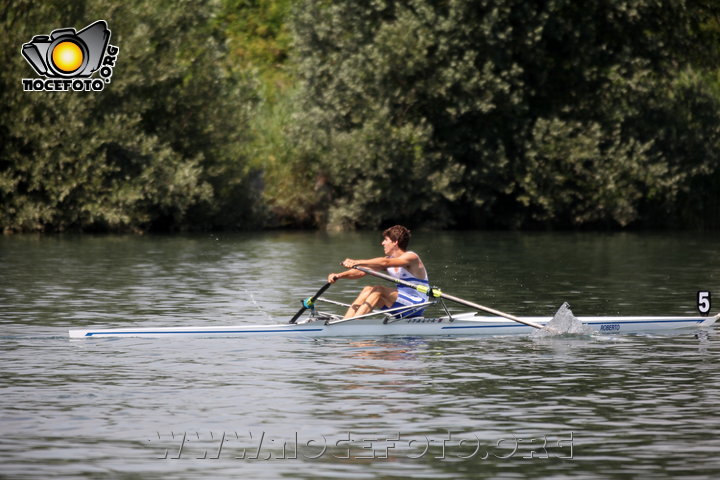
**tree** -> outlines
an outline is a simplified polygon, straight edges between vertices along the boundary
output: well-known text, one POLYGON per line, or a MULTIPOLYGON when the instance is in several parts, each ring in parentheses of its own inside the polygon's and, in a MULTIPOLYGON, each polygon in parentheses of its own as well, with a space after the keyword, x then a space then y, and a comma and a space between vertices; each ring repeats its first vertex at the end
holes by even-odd
POLYGON ((4 10, 0 22, 5 26, 1 49, 6 68, 0 74, 0 99, 4 113, 0 122, 0 223, 6 231, 131 230, 190 228, 190 222, 208 227, 221 222, 232 227, 250 220, 256 203, 250 176, 240 152, 247 132, 248 110, 254 94, 249 81, 229 75, 220 62, 223 54, 222 36, 210 26, 214 5, 192 0, 177 2, 137 0, 108 6, 103 1, 88 0, 69 3, 17 1, 4 10), (98 19, 106 19, 112 32, 111 43, 121 48, 111 83, 101 92, 23 92, 19 80, 34 74, 19 53, 21 45, 33 37, 63 27, 81 28, 98 19), (240 197, 240 206, 228 204, 240 197))
MULTIPOLYGON (((532 1, 516 0, 388 1, 370 3, 301 1, 295 10, 294 27, 301 90, 294 144, 301 145, 298 181, 309 187, 314 177, 324 186, 311 208, 326 211, 330 228, 372 227, 410 218, 415 225, 442 226, 567 227, 651 224, 650 215, 672 204, 677 192, 688 190, 692 177, 703 176, 702 186, 718 176, 714 129, 720 119, 719 97, 697 82, 693 91, 705 93, 690 104, 677 101, 679 72, 716 68, 718 33, 708 28, 719 8, 697 1, 609 0, 588 4, 565 0, 532 1), (702 121, 691 125, 664 122, 655 114, 679 109, 690 118, 697 106, 704 108, 702 121), (693 155, 677 158, 677 151, 709 141, 703 159, 693 155), (671 147, 662 139, 671 136, 678 143, 671 147), (677 176, 681 168, 688 176, 677 176)), ((706 188, 703 193, 717 200, 716 192, 706 188)))

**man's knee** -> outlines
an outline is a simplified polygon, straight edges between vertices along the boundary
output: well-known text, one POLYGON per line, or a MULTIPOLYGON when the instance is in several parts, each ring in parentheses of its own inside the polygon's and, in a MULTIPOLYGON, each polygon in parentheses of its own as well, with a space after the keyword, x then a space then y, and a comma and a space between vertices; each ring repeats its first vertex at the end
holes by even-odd
POLYGON ((377 287, 372 287, 372 288, 366 298, 368 302, 375 302, 380 298, 382 297, 382 293, 380 289, 377 287))
POLYGON ((374 293, 384 296, 387 294, 387 289, 386 287, 378 286, 373 286, 375 287, 371 287, 371 292, 374 293))
POLYGON ((361 294, 366 296, 373 292, 376 287, 368 286, 366 286, 362 289, 361 294))

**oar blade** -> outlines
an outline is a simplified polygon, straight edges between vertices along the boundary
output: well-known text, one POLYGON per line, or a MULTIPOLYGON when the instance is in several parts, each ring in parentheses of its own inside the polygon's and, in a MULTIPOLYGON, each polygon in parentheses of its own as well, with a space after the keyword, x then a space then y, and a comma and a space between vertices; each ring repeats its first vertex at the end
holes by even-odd
POLYGON ((289 322, 291 324, 295 324, 296 322, 305 311, 307 309, 303 306, 304 307, 301 307, 299 311, 293 316, 289 322))

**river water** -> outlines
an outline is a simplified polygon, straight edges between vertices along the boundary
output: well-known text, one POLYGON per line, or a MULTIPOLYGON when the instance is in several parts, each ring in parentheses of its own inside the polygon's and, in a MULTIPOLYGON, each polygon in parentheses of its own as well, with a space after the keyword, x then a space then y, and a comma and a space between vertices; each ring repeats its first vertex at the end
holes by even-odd
MULTIPOLYGON (((254 478, 450 478, 670 478, 715 479, 720 475, 720 329, 657 335, 419 338, 376 337, 319 339, 281 338, 67 339, 68 328, 144 326, 219 325, 285 322, 345 257, 364 258, 381 255, 380 236, 374 233, 337 234, 275 232, 258 234, 175 236, 1 236, 0 242, 0 478, 254 478)), ((620 234, 418 232, 410 246, 424 258, 434 284, 455 295, 518 315, 551 315, 567 300, 576 315, 697 314, 697 291, 712 291, 715 314, 720 306, 719 234, 624 233, 620 234)), ((360 289, 361 280, 336 283, 326 296, 345 301, 360 289)))

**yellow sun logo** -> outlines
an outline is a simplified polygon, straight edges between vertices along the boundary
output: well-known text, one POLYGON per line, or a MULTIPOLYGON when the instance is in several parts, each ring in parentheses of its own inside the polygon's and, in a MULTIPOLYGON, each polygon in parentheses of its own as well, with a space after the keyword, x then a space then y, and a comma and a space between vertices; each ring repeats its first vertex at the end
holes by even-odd
POLYGON ((54 65, 63 72, 69 73, 73 72, 82 66, 83 62, 83 53, 80 47, 75 42, 65 41, 56 45, 52 53, 52 60, 54 65))

